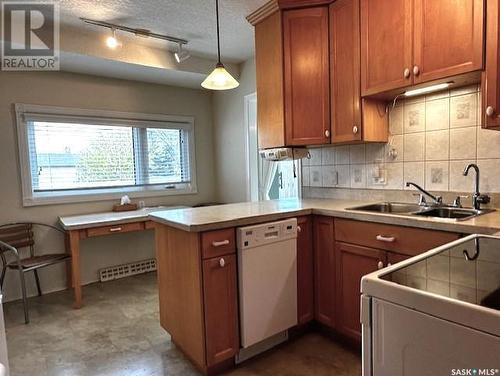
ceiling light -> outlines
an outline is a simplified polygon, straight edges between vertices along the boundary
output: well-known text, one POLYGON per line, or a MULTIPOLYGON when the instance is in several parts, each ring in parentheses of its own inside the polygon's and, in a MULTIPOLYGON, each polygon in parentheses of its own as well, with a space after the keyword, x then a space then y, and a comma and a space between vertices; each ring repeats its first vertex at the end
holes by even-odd
POLYGON ((106 44, 109 48, 114 49, 116 49, 120 44, 116 37, 116 31, 113 27, 111 30, 111 34, 106 40, 106 44))
POLYGON ((178 47, 178 51, 174 53, 174 56, 178 64, 189 58, 190 56, 189 52, 183 49, 182 44, 179 43, 178 47))
POLYGON ((215 68, 206 78, 201 85, 204 88, 214 90, 226 90, 235 88, 239 86, 238 82, 225 68, 221 61, 220 54, 220 46, 219 23, 219 15, 218 0, 215 0, 216 6, 216 13, 217 35, 217 45, 218 61, 215 68))
POLYGON ((449 82, 445 83, 442 83, 421 88, 411 90, 407 91, 403 94, 406 98, 407 97, 415 96, 445 89, 449 87, 449 86, 453 84, 453 82, 449 82))

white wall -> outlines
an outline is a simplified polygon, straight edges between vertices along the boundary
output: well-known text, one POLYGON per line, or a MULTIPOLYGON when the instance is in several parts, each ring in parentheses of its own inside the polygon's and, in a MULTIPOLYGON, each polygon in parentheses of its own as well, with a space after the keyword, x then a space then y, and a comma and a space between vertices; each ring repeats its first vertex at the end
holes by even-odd
POLYGON ((213 93, 215 164, 216 168, 218 200, 225 203, 246 201, 246 179, 245 142, 246 126, 244 120, 244 96, 256 92, 256 83, 255 62, 253 58, 241 64, 240 72, 239 87, 233 90, 213 93))
MULTIPOLYGON (((94 109, 195 116, 195 128, 198 194, 191 195, 158 197, 145 199, 146 205, 188 205, 216 200, 213 147, 213 133, 212 94, 206 91, 172 87, 167 86, 61 72, 0 72, 0 223, 15 221, 37 221, 53 224, 57 222, 58 216, 80 214, 110 210, 112 202, 106 201, 22 208, 21 186, 18 165, 18 152, 15 128, 13 103, 22 103, 94 109)), ((152 232, 114 235, 82 241, 82 281, 86 283, 97 280, 97 269, 107 266, 150 258, 154 255, 153 236, 152 232)), ((63 266, 52 266, 41 271, 40 275, 43 290, 46 292, 65 288, 65 274, 63 266)), ((4 299, 11 300, 20 296, 17 274, 10 270, 5 281, 4 299)), ((64 246, 54 238, 43 239, 45 244, 57 244, 61 250, 64 246)), ((35 290, 33 279, 29 275, 28 282, 29 291, 33 294, 35 290)))

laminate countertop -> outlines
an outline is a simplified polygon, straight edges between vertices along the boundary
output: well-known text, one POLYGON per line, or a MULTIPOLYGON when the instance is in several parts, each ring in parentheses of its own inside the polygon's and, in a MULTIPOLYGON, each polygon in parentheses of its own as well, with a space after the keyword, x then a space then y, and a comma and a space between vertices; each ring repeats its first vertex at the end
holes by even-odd
POLYGON ((314 214, 365 221, 397 225, 470 234, 476 233, 487 234, 493 234, 500 231, 500 210, 479 216, 470 220, 460 221, 446 219, 394 214, 365 212, 350 210, 348 208, 374 203, 374 202, 332 199, 284 199, 277 200, 249 202, 194 208, 177 209, 165 211, 157 211, 149 214, 149 219, 155 222, 190 232, 197 232, 213 230, 231 227, 237 227, 260 223, 273 221, 296 216, 314 214))

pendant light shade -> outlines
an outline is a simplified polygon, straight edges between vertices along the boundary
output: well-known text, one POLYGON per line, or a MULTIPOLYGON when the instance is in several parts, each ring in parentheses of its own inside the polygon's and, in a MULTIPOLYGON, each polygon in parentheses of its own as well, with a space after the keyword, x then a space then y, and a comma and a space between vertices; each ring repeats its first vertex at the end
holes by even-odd
POLYGON ((218 2, 219 0, 215 0, 216 4, 216 11, 217 33, 217 43, 218 61, 214 70, 204 80, 201 85, 204 88, 212 90, 227 90, 235 88, 239 86, 238 82, 225 68, 221 61, 220 54, 219 15, 218 2))

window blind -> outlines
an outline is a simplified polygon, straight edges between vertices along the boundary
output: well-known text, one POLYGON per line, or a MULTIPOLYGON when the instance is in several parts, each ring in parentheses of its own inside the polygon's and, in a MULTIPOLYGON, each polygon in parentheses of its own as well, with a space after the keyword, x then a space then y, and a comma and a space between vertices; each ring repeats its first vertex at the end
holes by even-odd
POLYGON ((189 133, 183 123, 168 123, 161 126, 152 121, 149 127, 147 122, 136 123, 124 121, 122 126, 116 119, 112 124, 89 118, 78 121, 74 118, 66 122, 61 119, 44 118, 31 115, 26 117, 27 131, 27 142, 33 192, 61 191, 135 186, 164 185, 167 189, 179 184, 190 183, 189 133))

